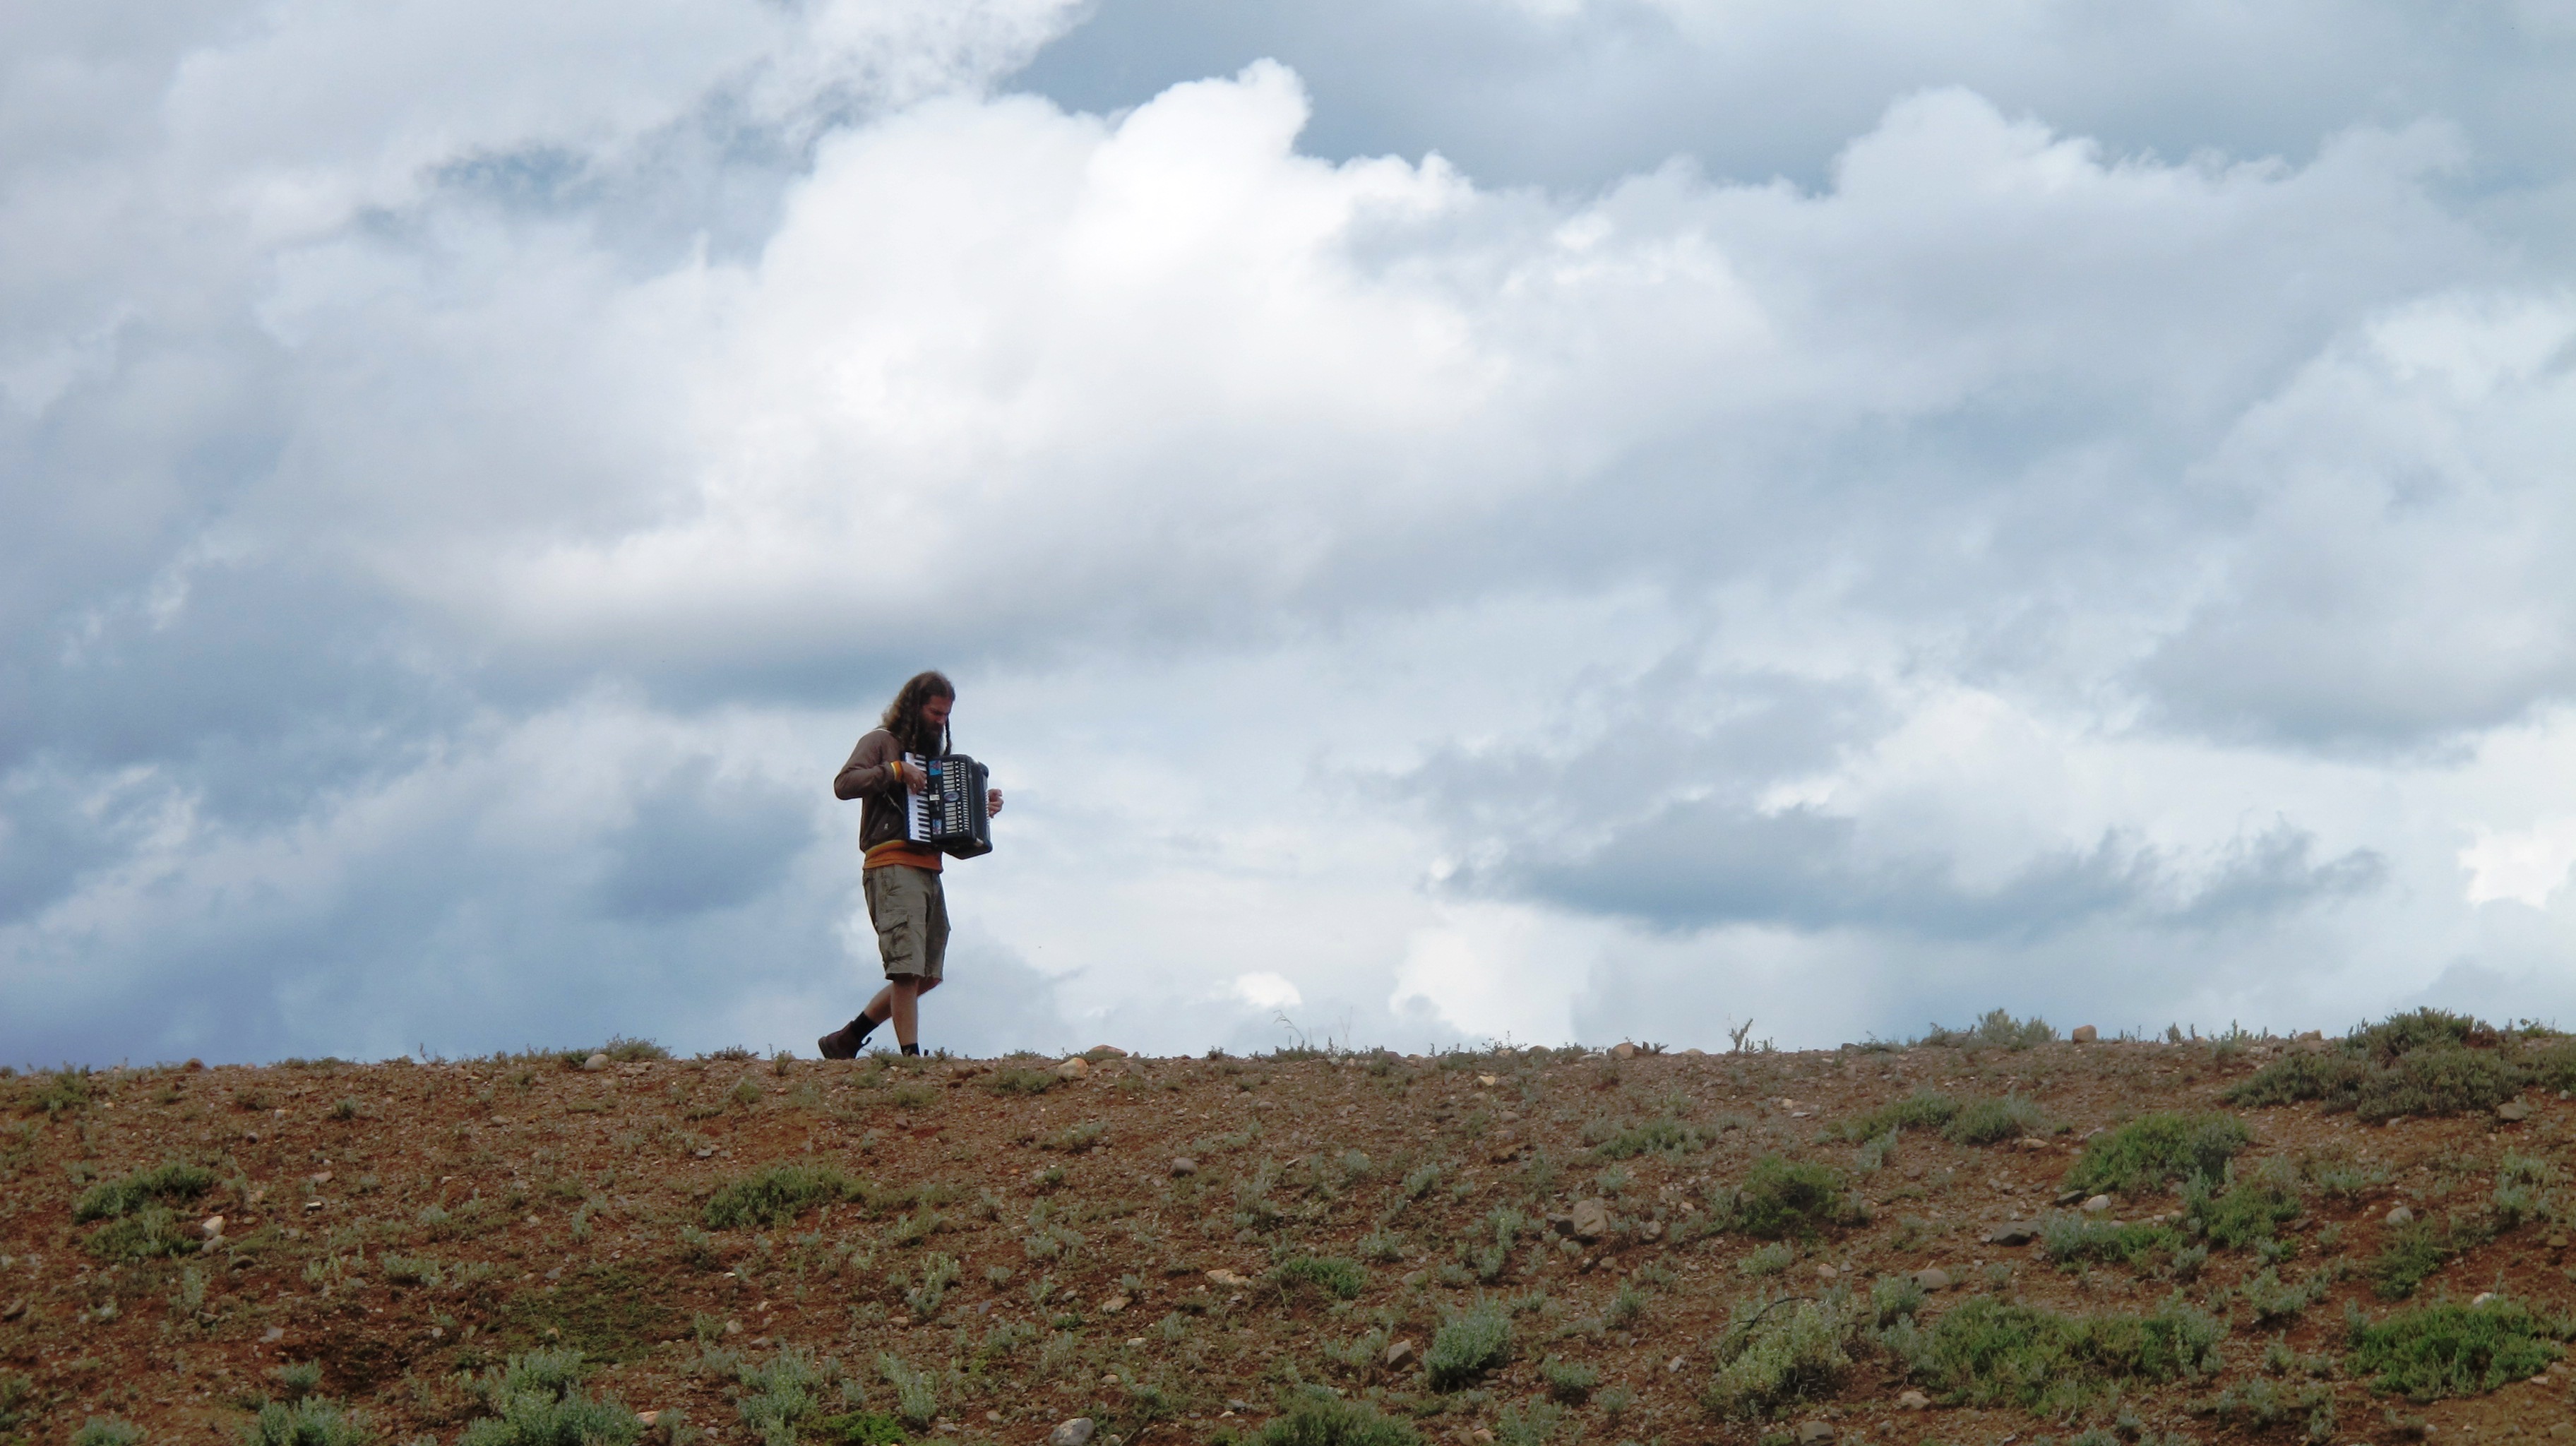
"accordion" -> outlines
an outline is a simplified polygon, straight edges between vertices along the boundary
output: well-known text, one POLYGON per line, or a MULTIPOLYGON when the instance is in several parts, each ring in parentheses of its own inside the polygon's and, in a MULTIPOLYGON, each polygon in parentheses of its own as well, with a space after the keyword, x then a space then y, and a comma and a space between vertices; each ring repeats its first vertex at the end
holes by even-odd
POLYGON ((927 789, 908 793, 905 814, 905 841, 932 847, 958 859, 977 857, 992 850, 987 803, 989 769, 969 757, 957 753, 928 757, 907 753, 904 762, 928 775, 927 789))

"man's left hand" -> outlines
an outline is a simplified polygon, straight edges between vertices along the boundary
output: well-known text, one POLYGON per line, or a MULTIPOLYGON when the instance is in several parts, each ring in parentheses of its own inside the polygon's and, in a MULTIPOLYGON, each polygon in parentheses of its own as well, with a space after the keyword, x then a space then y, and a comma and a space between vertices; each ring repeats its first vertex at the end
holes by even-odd
POLYGON ((999 813, 1003 806, 1003 793, 998 789, 988 789, 987 802, 987 809, 988 817, 999 813))

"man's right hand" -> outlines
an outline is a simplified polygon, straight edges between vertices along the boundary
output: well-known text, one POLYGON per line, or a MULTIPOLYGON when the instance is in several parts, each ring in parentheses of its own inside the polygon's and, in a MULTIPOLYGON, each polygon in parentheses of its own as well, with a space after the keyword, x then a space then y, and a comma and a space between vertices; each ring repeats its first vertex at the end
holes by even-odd
POLYGON ((921 792, 928 788, 928 777, 924 770, 897 759, 892 764, 896 783, 912 792, 921 792))

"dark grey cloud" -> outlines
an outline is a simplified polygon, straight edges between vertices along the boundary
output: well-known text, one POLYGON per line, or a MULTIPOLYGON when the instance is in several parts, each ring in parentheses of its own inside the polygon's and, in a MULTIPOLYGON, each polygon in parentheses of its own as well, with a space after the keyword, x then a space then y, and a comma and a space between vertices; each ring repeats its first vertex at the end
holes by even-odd
POLYGON ((812 807, 795 792, 764 780, 719 780, 715 760, 701 757, 682 764, 660 780, 639 783, 631 825, 607 846, 612 860, 600 883, 600 898, 609 912, 622 917, 650 919, 744 905, 785 881, 790 861, 815 841, 812 807))

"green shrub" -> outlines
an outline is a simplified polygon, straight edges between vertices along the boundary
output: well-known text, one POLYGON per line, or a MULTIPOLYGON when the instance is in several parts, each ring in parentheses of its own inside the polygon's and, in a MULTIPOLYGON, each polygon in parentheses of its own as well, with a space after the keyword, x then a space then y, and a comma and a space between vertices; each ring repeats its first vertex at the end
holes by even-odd
POLYGON ((34 1088, 20 1097, 20 1104, 29 1113, 41 1112, 50 1117, 80 1109, 89 1103, 93 1094, 89 1081, 89 1070, 85 1067, 67 1066, 59 1070, 33 1073, 30 1078, 35 1082, 34 1088))
POLYGON ((2376 1291, 2384 1299, 2395 1300, 2409 1297, 2423 1280, 2457 1254, 2484 1241, 2484 1232, 2453 1219, 2440 1225, 2419 1219, 2398 1228, 2390 1234, 2368 1270, 2376 1291))
POLYGON ((36 1392, 34 1381, 25 1374, 17 1372, 0 1372, 0 1433, 11 1432, 24 1423, 31 1411, 36 1392))
POLYGON ((1964 1030, 1954 1030, 1935 1024, 1919 1044, 1931 1046, 1967 1048, 1986 1047, 2019 1050, 2055 1041, 2058 1032, 2044 1020, 2035 1016, 2027 1021, 2016 1020, 2005 1010, 1998 1008, 1982 1016, 1976 1025, 1964 1030))
POLYGON ((1430 1386, 1437 1390, 1453 1390, 1504 1364, 1509 1359, 1511 1346, 1509 1315, 1498 1305, 1484 1300, 1467 1309, 1451 1313, 1436 1331, 1424 1360, 1430 1386))
POLYGON ((1354 1299, 1366 1289, 1366 1269, 1356 1261, 1337 1257, 1296 1256, 1275 1265, 1270 1273, 1272 1282, 1284 1295, 1305 1286, 1319 1289, 1338 1299, 1354 1299))
POLYGON ((1064 1082, 1052 1069, 998 1069, 981 1081, 983 1087, 996 1095, 1011 1096, 1033 1096, 1042 1094, 1064 1082))
POLYGON ((795 1446, 800 1426, 817 1415, 822 1406, 821 1394, 841 1374, 836 1362, 818 1362, 807 1349, 783 1346, 766 1365, 743 1365, 737 1369, 737 1381, 743 1389, 736 1402, 738 1416, 766 1446, 795 1446))
POLYGON ((242 1430, 243 1446, 364 1446, 370 1435, 363 1418, 326 1398, 310 1396, 289 1404, 272 1401, 263 1404, 242 1430))
POLYGON ((906 1439, 901 1422, 894 1417, 880 1412, 860 1411, 820 1418, 814 1425, 817 1433, 834 1446, 902 1446, 906 1439))
POLYGON ((277 1382, 288 1401, 300 1400, 316 1392, 322 1383, 322 1368, 319 1361, 283 1363, 266 1373, 277 1382))
POLYGON ((2518 1302, 2494 1300, 2483 1306, 2437 1304, 2400 1311, 2374 1324, 2354 1320, 2349 1336, 2349 1365, 2355 1372, 2372 1376, 2374 1389, 2402 1394, 2418 1402, 2486 1392, 2539 1373, 2565 1354, 2556 1341, 2568 1334, 2565 1324, 2545 1324, 2518 1302))
POLYGON ((1986 1145, 2029 1136, 2044 1136, 2056 1133, 2062 1127, 2034 1102, 2014 1094, 1998 1099, 1973 1100, 1961 1106, 1941 1132, 1955 1144, 1986 1145))
POLYGON ((491 1414, 470 1423, 458 1446, 629 1446, 644 1428, 630 1410, 615 1401, 583 1395, 579 1388, 585 1367, 579 1351, 531 1351, 509 1357, 503 1367, 487 1372, 475 1387, 491 1414))
POLYGON ((2510 1098, 2548 1070, 2522 1064, 2491 1046, 2499 1038, 2492 1028, 2468 1016, 2423 1008, 2353 1032, 2335 1051, 2286 1055, 2230 1089, 2228 1101, 2253 1108, 2315 1099, 2331 1112, 2350 1112, 2374 1122, 2402 1115, 2436 1116, 2488 1110, 2510 1098))
POLYGON ((1757 1305, 1740 1304, 1733 1322, 1714 1347, 1720 1365, 1702 1397, 1703 1407, 1721 1419, 1759 1419, 1792 1402, 1833 1391, 1851 1364, 1845 1348, 1852 1334, 1851 1323, 1834 1303, 1787 1297, 1757 1305))
POLYGON ((111 1262, 130 1262, 197 1252, 205 1242, 185 1226, 170 1209, 156 1204, 144 1206, 132 1214, 110 1220, 91 1235, 85 1247, 96 1258, 111 1262))
MULTIPOLYGON (((2257 1432, 2288 1420, 2304 1418, 2312 1423, 2325 1422, 2331 1431, 2331 1390, 2314 1382, 2286 1386, 2260 1376, 2234 1383, 2206 1401, 2190 1407, 2198 1414, 2206 1414, 2222 1424, 2241 1425, 2257 1432)), ((2331 1435, 2317 1435, 2312 1429, 2310 1440, 2331 1440, 2331 1435)))
POLYGON ((2294 1320, 2330 1290, 2334 1276, 2332 1269, 2318 1269, 2299 1285, 2288 1285, 2279 1280, 2275 1269, 2267 1267, 2258 1274, 2242 1283, 2237 1289, 2239 1297, 2248 1305, 2258 1325, 2271 1325, 2294 1320))
POLYGON ((144 1434, 141 1428, 122 1419, 91 1417, 71 1437, 72 1446, 136 1446, 144 1434))
POLYGON ((1496 1446, 1545 1446, 1557 1433, 1564 1421, 1564 1411, 1552 1401, 1538 1400, 1519 1406, 1505 1406, 1495 1426, 1496 1446))
POLYGON ((1912 1273, 1881 1275, 1872 1284, 1871 1301, 1874 1324, 1885 1327, 1901 1319, 1910 1319, 1916 1316, 1927 1301, 1927 1291, 1912 1273))
POLYGON ((905 1423, 917 1429, 927 1429, 938 1413, 936 1385, 927 1374, 912 1368, 891 1353, 880 1353, 877 1364, 881 1377, 896 1390, 898 1413, 905 1423))
POLYGON ((1551 1354, 1541 1362, 1540 1373, 1553 1399, 1570 1404, 1582 1404, 1597 1386, 1600 1373, 1596 1367, 1580 1363, 1563 1361, 1551 1354))
POLYGON ((2229 1103, 2248 1108, 2261 1108, 2314 1100, 2326 1100, 2330 1110, 2350 1110, 2370 1063, 2356 1053, 2301 1053, 2285 1055, 2228 1088, 2223 1095, 2229 1103))
POLYGON ((2212 1197, 2203 1186, 2187 1185, 2186 1216, 2212 1244, 2225 1248, 2244 1248, 2260 1240, 2271 1239, 2278 1225, 2297 1219, 2302 1207, 2295 1193, 2267 1181, 2235 1181, 2222 1194, 2212 1197))
POLYGON ((1737 1261, 1736 1268, 1740 1274, 1750 1277, 1761 1277, 1779 1274, 1794 1265, 1797 1257, 1795 1248, 1783 1240, 1758 1247, 1737 1261))
POLYGON ((75 1201, 74 1218, 78 1221, 125 1217, 148 1203, 174 1204, 196 1199, 216 1183, 212 1172, 202 1167, 181 1162, 168 1162, 154 1168, 94 1184, 75 1201))
POLYGON ((2392 1059, 2429 1048, 2458 1048, 2481 1043, 2492 1043, 2498 1035, 2494 1027, 2465 1014, 2455 1014, 2430 1007, 2393 1014, 2379 1024, 2359 1027, 2347 1034, 2342 1046, 2350 1052, 2392 1059))
POLYGON ((1980 1296, 1946 1312, 1930 1329, 1913 1363, 1917 1374, 1953 1404, 2010 1404, 2045 1414, 2070 1412, 2126 1381, 2163 1382, 2198 1375, 2216 1365, 2215 1348, 2225 1329, 2214 1317, 2182 1305, 2145 1316, 2114 1314, 2072 1316, 1980 1296))
POLYGON ((704 1208, 704 1220, 709 1229, 727 1229, 748 1226, 778 1229, 817 1205, 858 1198, 865 1192, 863 1185, 835 1167, 783 1162, 719 1187, 704 1208))
POLYGON ((1343 1399, 1314 1387, 1297 1390, 1283 1402, 1283 1409, 1250 1438, 1252 1446, 1420 1446, 1421 1438, 1412 1424, 1388 1417, 1366 1402, 1343 1399))
POLYGON ((1947 1094, 1926 1088, 1917 1090, 1911 1097, 1841 1121, 1831 1128, 1830 1133, 1852 1142, 1869 1140, 1895 1130, 1908 1129, 1941 1129, 1957 1116, 1962 1106, 1947 1094))
POLYGON ((2062 1183, 2068 1190, 2135 1192, 2190 1178, 2223 1179, 2226 1163, 2251 1140, 2243 1124, 2232 1115, 2157 1112, 2092 1137, 2062 1183))
POLYGON ((2042 1247, 2050 1260, 2066 1267, 2087 1261, 2113 1261, 2141 1271, 2170 1260, 2183 1244, 2182 1235, 2170 1226, 2111 1222, 2069 1212, 2058 1212, 2042 1222, 2042 1247))
POLYGON ((1668 1116, 1640 1122, 1634 1122, 1600 1132, 1602 1136, 1591 1145, 1595 1156, 1607 1159, 1626 1159, 1644 1155, 1673 1158, 1706 1148, 1716 1137, 1714 1133, 1699 1126, 1668 1116))
POLYGON ((1766 1155, 1755 1162, 1727 1206, 1725 1226, 1758 1238, 1780 1238, 1793 1234, 1812 1236, 1828 1225, 1853 1224, 1865 1219, 1865 1212, 1851 1195, 1845 1175, 1830 1166, 1766 1155))

